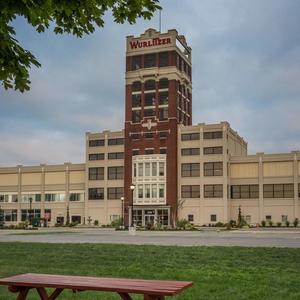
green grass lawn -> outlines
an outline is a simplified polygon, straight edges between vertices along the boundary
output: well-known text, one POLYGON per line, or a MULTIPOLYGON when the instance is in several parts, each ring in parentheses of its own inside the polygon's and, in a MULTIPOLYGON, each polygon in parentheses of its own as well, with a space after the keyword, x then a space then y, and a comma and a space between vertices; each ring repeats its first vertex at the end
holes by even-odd
MULTIPOLYGON (((0 243, 0 277, 29 272, 78 275, 136 278, 182 280, 195 282, 193 287, 174 299, 206 299, 231 300, 238 299, 275 300, 300 299, 300 249, 260 248, 225 247, 179 247, 157 246, 117 245, 93 244, 47 244, 25 243, 0 243)), ((120 299, 115 295, 108 293, 82 293, 74 294, 66 290, 59 299, 120 299)), ((16 299, 15 295, 8 293, 6 287, 0 287, 0 300, 16 299)), ((34 292, 30 292, 30 299, 39 299, 34 292)), ((140 296, 134 299, 142 299, 140 296)))

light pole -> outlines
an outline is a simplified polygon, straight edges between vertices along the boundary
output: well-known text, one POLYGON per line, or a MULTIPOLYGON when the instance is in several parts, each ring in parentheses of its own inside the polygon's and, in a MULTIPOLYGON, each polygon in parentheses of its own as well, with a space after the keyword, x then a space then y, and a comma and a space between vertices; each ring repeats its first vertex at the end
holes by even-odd
POLYGON ((4 225, 4 209, 3 212, 2 214, 2 208, 0 204, 0 227, 4 225))
POLYGON ((131 222, 131 227, 134 227, 133 217, 134 209, 134 203, 133 196, 135 188, 135 185, 133 184, 131 184, 130 187, 132 199, 132 207, 131 222))
POLYGON ((29 224, 32 225, 32 202, 33 200, 30 196, 29 201, 30 206, 29 209, 29 224))
POLYGON ((121 200, 121 207, 122 221, 122 227, 124 230, 124 198, 122 195, 121 200))

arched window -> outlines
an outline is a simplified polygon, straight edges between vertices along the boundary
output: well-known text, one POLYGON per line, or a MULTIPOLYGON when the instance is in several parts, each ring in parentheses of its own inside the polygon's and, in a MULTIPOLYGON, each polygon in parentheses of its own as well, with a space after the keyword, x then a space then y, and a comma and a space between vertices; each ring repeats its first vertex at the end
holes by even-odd
POLYGON ((167 78, 163 78, 159 80, 159 89, 169 88, 168 87, 168 79, 167 78))
POLYGON ((147 80, 145 83, 144 88, 145 86, 145 90, 152 90, 156 89, 156 85, 155 80, 147 80))
POLYGON ((140 81, 136 81, 132 83, 132 91, 141 91, 141 82, 140 81))

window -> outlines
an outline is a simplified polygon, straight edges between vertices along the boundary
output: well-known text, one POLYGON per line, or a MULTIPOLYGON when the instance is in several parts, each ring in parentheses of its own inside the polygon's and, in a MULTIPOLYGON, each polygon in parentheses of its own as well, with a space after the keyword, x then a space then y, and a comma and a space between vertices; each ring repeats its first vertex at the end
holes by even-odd
POLYGON ((152 132, 146 132, 144 136, 145 136, 145 139, 153 139, 154 135, 154 133, 152 132))
POLYGON ((104 168, 102 167, 92 167, 94 168, 89 168, 89 180, 104 180, 104 168))
POLYGON ((0 194, 0 202, 4 202, 9 203, 14 202, 18 202, 17 196, 18 196, 17 194, 13 195, 7 194, 0 194))
POLYGON ((190 222, 194 222, 194 215, 190 214, 188 216, 188 221, 190 222))
POLYGON ((22 209, 21 212, 21 221, 23 221, 23 222, 27 220, 40 219, 41 217, 41 210, 39 209, 22 209))
POLYGON ((292 184, 264 184, 263 187, 263 197, 266 198, 293 198, 294 196, 294 185, 292 184))
POLYGON ((169 82, 168 83, 168 78, 163 78, 159 80, 159 89, 164 89, 168 88, 169 82))
POLYGON ((132 156, 140 155, 139 154, 139 150, 138 149, 134 149, 133 151, 132 149, 132 156))
POLYGON ((157 176, 157 162, 152 162, 152 176, 157 176))
POLYGON ((141 177, 143 176, 143 163, 138 163, 138 176, 141 177))
POLYGON ((214 154, 222 154, 223 152, 223 147, 221 146, 217 146, 219 147, 205 147, 204 149, 204 153, 205 155, 214 154))
POLYGON ((200 163, 185 163, 181 165, 181 173, 182 177, 196 177, 200 176, 200 163))
POLYGON ((123 166, 118 166, 120 167, 108 167, 108 179, 110 180, 119 179, 123 179, 124 177, 124 170, 123 166))
POLYGON ((145 184, 145 198, 150 198, 151 197, 150 188, 150 184, 145 184))
POLYGON ((164 166, 165 166, 164 162, 159 162, 159 176, 164 176, 164 166))
POLYGON ((266 215, 266 221, 270 222, 271 220, 272 222, 272 216, 270 215, 266 215))
POLYGON ((165 148, 160 148, 160 154, 166 154, 167 153, 167 149, 165 148))
POLYGON ((198 133, 189 133, 187 134, 182 134, 181 136, 181 140, 183 141, 196 140, 200 140, 200 134, 198 133))
POLYGON ((11 210, 0 210, 1 213, 3 217, 4 222, 16 222, 17 220, 17 209, 11 209, 13 210, 9 209, 11 210))
POLYGON ((221 131, 217 131, 213 132, 204 132, 203 137, 205 139, 221 139, 223 136, 223 132, 221 131))
POLYGON ((69 196, 69 199, 71 202, 84 201, 84 193, 75 193, 71 192, 69 196))
POLYGON ((166 131, 162 131, 164 132, 159 132, 159 135, 160 139, 166 139, 168 134, 168 132, 166 131))
POLYGON ((135 55, 137 56, 132 56, 131 65, 131 70, 133 70, 133 71, 138 69, 141 68, 141 56, 139 55, 135 55))
POLYGON ((104 160, 105 155, 103 154, 105 153, 95 153, 93 154, 89 154, 89 159, 90 161, 97 160, 104 160))
POLYGON ((152 148, 150 149, 145 149, 145 154, 147 155, 154 154, 154 149, 152 148))
POLYGON ((168 223, 168 210, 166 209, 159 209, 157 210, 158 222, 160 222, 160 224, 164 225, 168 225, 169 221, 168 223))
POLYGON ((133 140, 139 140, 140 138, 140 133, 131 133, 130 135, 133 140))
POLYGON ((222 176, 223 174, 223 163, 221 162, 210 162, 208 163, 204 163, 204 176, 222 176))
POLYGON ((200 185, 182 185, 181 188, 181 197, 184 198, 200 198, 200 185))
POLYGON ((132 83, 132 90, 133 92, 140 91, 141 91, 141 82, 140 81, 136 81, 132 83))
POLYGON ((259 185, 232 185, 231 188, 231 198, 234 199, 244 199, 259 198, 259 185))
POLYGON ((213 214, 211 215, 210 216, 210 221, 212 222, 216 222, 217 220, 217 215, 213 214))
POLYGON ((156 65, 156 54, 145 54, 144 57, 144 68, 146 68, 155 67, 156 65))
POLYGON ((168 120, 168 107, 163 107, 165 108, 160 108, 159 111, 159 119, 160 121, 167 120, 168 120))
POLYGON ((166 91, 164 92, 159 92, 159 105, 167 105, 168 103, 168 92, 166 91))
POLYGON ((104 198, 104 188, 89 188, 89 200, 103 200, 104 198))
POLYGON ((282 217, 282 223, 284 223, 284 224, 288 221, 288 217, 289 216, 285 215, 280 216, 282 217))
POLYGON ((90 140, 89 143, 89 147, 93 147, 104 146, 105 144, 105 140, 101 139, 99 140, 90 140))
POLYGON ((141 105, 141 94, 133 94, 132 97, 132 107, 140 107, 141 105))
POLYGON ((159 198, 164 198, 164 184, 159 184, 159 198))
POLYGON ((113 188, 108 188, 107 193, 108 193, 107 195, 108 199, 120 199, 124 194, 123 187, 111 187, 113 188))
POLYGON ((144 117, 151 117, 156 115, 155 109, 144 109, 144 117))
POLYGON ((143 198, 143 186, 144 185, 140 184, 138 186, 138 197, 139 199, 143 198))
POLYGON ((150 162, 146 162, 145 165, 145 176, 150 176, 150 164, 151 166, 150 162))
POLYGON ((147 80, 144 85, 145 90, 155 90, 156 88, 156 84, 155 80, 147 80))
POLYGON ((200 155, 200 148, 183 148, 185 149, 181 149, 181 155, 184 156, 196 155, 200 155))
POLYGON ((114 139, 109 139, 108 141, 108 145, 123 145, 124 143, 124 139, 122 138, 112 138, 114 139))
POLYGON ((169 65, 168 58, 168 52, 160 52, 159 55, 159 67, 165 67, 169 65))
POLYGON ((72 223, 76 223, 81 224, 81 216, 74 215, 72 216, 71 217, 71 221, 72 223))
POLYGON ((156 97, 155 93, 146 93, 145 95, 145 99, 144 106, 155 106, 155 95, 156 97))
POLYGON ((108 159, 124 159, 124 153, 122 152, 114 152, 112 153, 108 153, 108 159))
POLYGON ((41 194, 22 194, 21 198, 21 202, 26 203, 30 203, 30 201, 35 202, 41 202, 41 194))
POLYGON ((157 198, 157 184, 153 184, 151 185, 152 189, 152 198, 157 198))
POLYGON ((141 121, 141 111, 139 110, 136 110, 132 111, 132 121, 133 123, 137 123, 141 121))
POLYGON ((204 185, 204 197, 207 198, 222 198, 223 196, 223 185, 221 184, 218 184, 214 185, 204 185))
POLYGON ((48 202, 64 202, 65 200, 65 193, 46 193, 45 196, 45 201, 48 202))

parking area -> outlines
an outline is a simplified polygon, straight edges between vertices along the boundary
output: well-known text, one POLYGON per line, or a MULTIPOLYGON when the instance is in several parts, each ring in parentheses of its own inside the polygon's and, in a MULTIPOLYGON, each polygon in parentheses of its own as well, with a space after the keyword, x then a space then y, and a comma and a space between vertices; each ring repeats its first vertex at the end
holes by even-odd
POLYGON ((234 246, 257 247, 279 247, 300 248, 300 228, 280 229, 259 229, 228 231, 220 231, 215 229, 211 230, 207 229, 199 231, 166 231, 162 232, 156 231, 137 231, 135 236, 129 235, 128 231, 116 231, 112 229, 84 228, 43 228, 36 231, 4 230, 0 230, 0 242, 30 242, 53 243, 101 243, 124 244, 132 244, 143 245, 147 244, 156 245, 201 246, 234 246))

